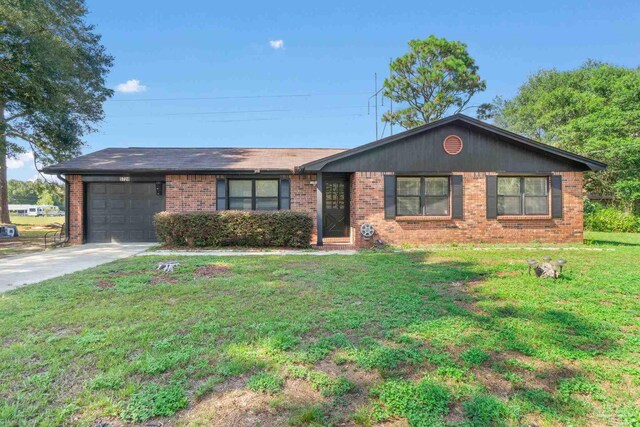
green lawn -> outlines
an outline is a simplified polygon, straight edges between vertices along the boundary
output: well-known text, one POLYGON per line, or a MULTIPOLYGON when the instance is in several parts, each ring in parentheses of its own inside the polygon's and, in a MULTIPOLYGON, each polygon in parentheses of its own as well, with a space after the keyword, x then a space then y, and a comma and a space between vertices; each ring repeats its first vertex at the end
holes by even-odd
POLYGON ((363 252, 353 256, 299 257, 170 257, 182 264, 174 273, 162 274, 154 270, 158 257, 136 257, 0 295, 0 425, 96 425, 102 423, 142 422, 157 415, 165 425, 375 425, 387 421, 418 426, 563 425, 640 426, 640 235, 590 233, 586 245, 550 250, 546 244, 532 249, 499 247, 442 247, 404 252, 363 252), (541 281, 527 274, 526 257, 541 258, 546 255, 568 259, 563 278, 541 281))
POLYGON ((50 224, 55 223, 64 224, 65 220, 64 215, 60 216, 43 216, 39 217, 21 216, 17 216, 11 215, 10 219, 13 224, 20 226, 47 226, 50 224))
POLYGON ((53 231, 58 231, 65 221, 65 216, 39 217, 15 216, 11 216, 11 223, 18 226, 19 238, 5 239, 7 238, 0 239, 0 258, 9 256, 37 252, 44 250, 44 237, 46 233, 53 231))

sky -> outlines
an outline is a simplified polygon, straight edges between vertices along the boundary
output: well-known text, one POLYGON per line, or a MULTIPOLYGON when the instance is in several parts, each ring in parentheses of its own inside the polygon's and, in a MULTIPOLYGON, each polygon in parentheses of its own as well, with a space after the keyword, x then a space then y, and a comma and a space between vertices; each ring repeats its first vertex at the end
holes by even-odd
MULTIPOLYGON (((374 73, 378 74, 378 86, 388 74, 389 60, 407 52, 407 41, 434 35, 464 42, 487 83, 487 90, 473 98, 472 104, 486 103, 498 95, 510 98, 532 73, 547 68, 566 70, 578 67, 589 58, 629 67, 640 66, 640 1, 474 1, 440 2, 426 1, 298 1, 260 2, 234 1, 87 0, 88 20, 103 37, 102 42, 115 61, 106 83, 117 92, 104 106, 106 116, 96 133, 87 136, 83 154, 109 147, 354 147, 376 139, 376 120, 373 109, 366 108, 374 89, 374 73)), ((9 162, 9 178, 28 180, 38 176, 29 153, 9 162)), ((379 107, 379 115, 389 107, 387 102, 379 107)), ((383 136, 381 122, 377 134, 383 136)))

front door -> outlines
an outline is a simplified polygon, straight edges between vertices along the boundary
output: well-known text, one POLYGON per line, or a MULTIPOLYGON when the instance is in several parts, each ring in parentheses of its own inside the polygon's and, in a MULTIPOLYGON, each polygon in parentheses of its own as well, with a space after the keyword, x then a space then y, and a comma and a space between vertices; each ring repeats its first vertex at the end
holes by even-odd
POLYGON ((324 237, 349 237, 350 226, 349 189, 349 177, 325 177, 323 187, 323 233, 324 237))

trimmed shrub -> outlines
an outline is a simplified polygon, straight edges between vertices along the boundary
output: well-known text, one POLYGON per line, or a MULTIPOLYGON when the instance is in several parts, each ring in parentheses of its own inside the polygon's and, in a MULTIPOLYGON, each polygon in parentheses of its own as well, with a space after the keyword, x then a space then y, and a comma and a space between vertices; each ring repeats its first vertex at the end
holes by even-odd
POLYGON ((640 217, 634 215, 614 207, 604 207, 598 204, 585 202, 585 208, 584 225, 587 230, 609 232, 640 232, 640 217))
POLYGON ((168 245, 208 247, 233 246, 262 247, 295 247, 300 248, 309 247, 313 225, 313 219, 304 213, 289 211, 220 211, 218 212, 199 212, 177 213, 162 212, 155 215, 154 220, 157 236, 160 241, 168 245))

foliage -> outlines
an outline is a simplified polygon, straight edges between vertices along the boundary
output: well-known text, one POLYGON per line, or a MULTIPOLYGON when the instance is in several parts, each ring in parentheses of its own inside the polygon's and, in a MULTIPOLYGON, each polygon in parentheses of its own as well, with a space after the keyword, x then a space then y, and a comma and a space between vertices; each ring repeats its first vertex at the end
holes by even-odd
POLYGON ((596 194, 615 194, 622 199, 627 210, 640 199, 640 68, 631 69, 599 62, 589 61, 578 69, 566 71, 542 70, 531 76, 520 88, 516 96, 511 100, 495 99, 494 109, 489 116, 493 116, 496 124, 518 133, 567 150, 603 161, 608 164, 608 171, 586 174, 585 189, 596 194))
POLYGON ((476 347, 474 347, 462 353, 460 357, 463 361, 469 365, 479 365, 481 364, 490 358, 489 354, 476 347))
POLYGON ((505 404, 495 397, 486 395, 477 395, 471 400, 463 403, 464 412, 470 421, 470 426, 485 427, 506 425, 507 410, 505 404))
POLYGON ((605 207, 595 203, 585 202, 584 224, 585 229, 594 231, 617 232, 628 232, 635 233, 640 232, 640 217, 615 207, 605 207))
POLYGON ((114 92, 105 86, 105 79, 113 61, 100 43, 100 36, 96 34, 93 27, 83 21, 88 13, 83 0, 34 0, 30 1, 4 1, 0 3, 0 88, 0 214, 5 215, 6 209, 3 190, 7 181, 6 174, 5 155, 10 157, 26 151, 28 146, 40 164, 62 160, 79 154, 85 135, 96 130, 95 123, 103 119, 102 103, 114 92))
POLYGON ((304 213, 289 211, 221 211, 214 212, 173 213, 161 212, 154 217, 156 230, 159 240, 169 245, 209 247, 228 246, 273 247, 309 247, 313 225, 313 220, 304 213))
POLYGON ((125 408, 122 410, 121 415, 124 420, 136 422, 141 422, 156 416, 171 416, 179 410, 188 406, 188 400, 182 387, 176 384, 167 386, 160 386, 154 383, 151 383, 132 395, 125 408))
POLYGON ((313 388, 319 391, 322 396, 341 396, 346 393, 347 393, 353 389, 353 384, 347 380, 344 376, 332 377, 321 371, 309 371, 307 375, 307 379, 313 388))
POLYGON ((416 384, 406 381, 390 380, 376 387, 371 393, 379 399, 373 413, 375 421, 382 421, 391 417, 406 417, 412 426, 429 426, 444 425, 442 418, 448 411, 448 406, 451 395, 447 388, 431 379, 425 378, 416 384))
POLYGON ((322 257, 287 256, 227 257, 215 261, 226 265, 225 275, 196 277, 200 267, 212 264, 209 256, 177 256, 181 268, 171 273, 156 273, 157 262, 167 260, 166 256, 133 257, 7 292, 0 300, 0 425, 92 425, 97 419, 125 425, 127 420, 116 418, 124 412, 133 420, 151 416, 161 388, 182 389, 195 410, 178 412, 161 422, 172 425, 209 425, 223 411, 243 400, 237 423, 308 423, 313 425, 374 424, 386 416, 392 422, 437 426, 446 423, 462 426, 500 424, 515 425, 632 425, 639 418, 634 403, 640 395, 638 316, 640 234, 587 232, 591 246, 557 245, 558 255, 568 260, 561 278, 545 283, 527 274, 526 258, 541 259, 550 254, 548 244, 514 245, 448 246, 383 253, 362 251, 348 258, 333 254, 322 257), (246 388, 220 396, 260 371, 288 377, 281 393, 262 399, 245 399, 246 388), (492 357, 474 369, 466 362, 485 358, 480 351, 492 357), (322 407, 322 413, 299 415, 310 406, 322 407), (309 403, 310 389, 327 396, 309 403), (468 279, 482 276, 469 289, 468 279), (216 401, 216 405, 201 404, 200 399, 216 401), (113 287, 98 286, 108 280, 113 287), (341 365, 333 363, 342 354, 341 365))
POLYGON ((62 209, 64 205, 64 185, 39 180, 31 181, 22 181, 13 179, 8 181, 8 196, 9 204, 28 204, 51 205, 57 206, 62 209))
POLYGON ((383 95, 406 107, 384 113, 382 120, 409 129, 439 119, 450 113, 457 113, 465 109, 473 95, 486 89, 486 83, 480 77, 474 59, 470 56, 464 43, 431 36, 423 40, 415 39, 408 42, 411 51, 391 62, 390 66, 391 76, 384 81, 383 95))
POLYGON ((282 388, 284 381, 282 377, 278 375, 265 372, 261 372, 250 377, 247 383, 248 388, 253 391, 271 393, 275 393, 279 392, 282 388))

